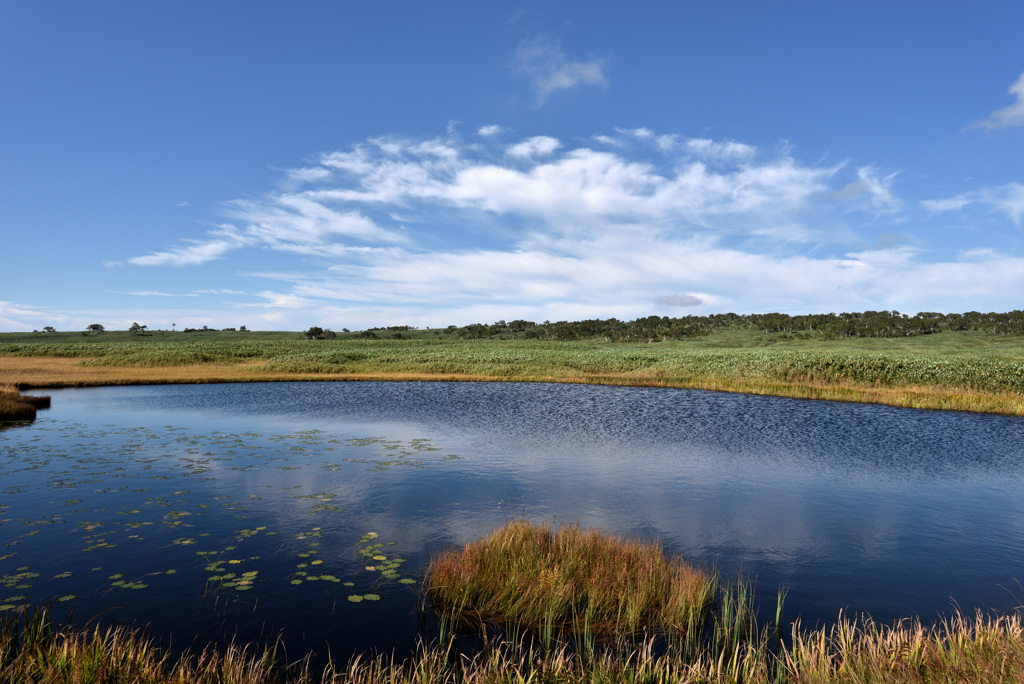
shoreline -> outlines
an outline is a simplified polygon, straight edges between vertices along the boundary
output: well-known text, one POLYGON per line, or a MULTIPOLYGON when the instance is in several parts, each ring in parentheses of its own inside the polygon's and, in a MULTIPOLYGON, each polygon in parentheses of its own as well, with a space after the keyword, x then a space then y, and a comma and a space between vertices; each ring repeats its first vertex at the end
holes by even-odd
POLYGON ((560 372, 511 374, 507 373, 421 372, 410 371, 310 372, 267 370, 255 364, 209 363, 171 366, 120 366, 82 365, 91 359, 79 357, 0 356, 0 387, 11 391, 111 386, 264 382, 347 382, 370 381, 410 382, 539 382, 689 389, 802 399, 875 404, 914 409, 959 411, 1024 417, 1024 398, 1016 394, 958 390, 932 385, 909 384, 889 386, 864 383, 769 379, 708 374, 698 376, 637 372, 560 372))

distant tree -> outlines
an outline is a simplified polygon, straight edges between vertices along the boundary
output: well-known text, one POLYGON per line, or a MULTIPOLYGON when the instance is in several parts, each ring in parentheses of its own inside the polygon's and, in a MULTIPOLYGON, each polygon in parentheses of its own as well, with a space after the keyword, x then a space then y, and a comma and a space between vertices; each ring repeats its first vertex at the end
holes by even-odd
POLYGON ((56 331, 54 327, 50 326, 45 326, 43 329, 43 333, 55 333, 56 331))
POLYGON ((135 335, 141 333, 147 329, 147 325, 141 325, 137 322, 133 322, 133 323, 128 330, 130 334, 135 335))
POLYGON ((248 330, 246 326, 245 325, 241 325, 239 328, 239 331, 244 332, 248 332, 248 330))
POLYGON ((91 333, 100 333, 106 331, 103 325, 96 323, 87 325, 86 332, 91 333))
POLYGON ((313 326, 303 333, 304 339, 333 339, 337 336, 330 328, 322 328, 318 326, 313 326))

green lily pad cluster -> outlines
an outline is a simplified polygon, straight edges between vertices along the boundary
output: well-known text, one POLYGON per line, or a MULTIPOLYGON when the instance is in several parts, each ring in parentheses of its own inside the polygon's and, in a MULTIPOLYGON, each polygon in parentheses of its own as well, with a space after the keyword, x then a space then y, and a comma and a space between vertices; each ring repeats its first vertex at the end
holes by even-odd
MULTIPOLYGON (((250 592, 262 586, 291 590, 321 581, 354 588, 360 577, 346 578, 321 551, 324 530, 331 530, 331 549, 340 548, 335 535, 345 527, 343 495, 328 490, 302 493, 310 469, 354 472, 352 462, 371 464, 376 471, 398 465, 426 467, 455 457, 438 457, 428 440, 397 441, 380 438, 346 439, 315 430, 265 436, 254 432, 197 434, 183 427, 91 426, 69 421, 42 420, 23 433, 0 433, 1 526, 4 533, 0 548, 0 614, 25 603, 100 601, 112 590, 166 590, 178 593, 195 578, 196 598, 211 592, 250 592), (268 529, 271 520, 295 520, 293 513, 281 518, 276 507, 290 508, 289 500, 317 520, 318 526, 297 533, 292 529, 268 529), (296 561, 289 571, 281 572, 280 554, 294 555, 296 561), (299 477, 278 473, 266 479, 267 468, 298 471, 299 477), (334 456, 345 449, 370 452, 347 459, 334 456), (99 554, 100 563, 78 560, 82 553, 99 554), (117 573, 119 560, 131 558, 131 569, 117 573), (275 506, 275 517, 266 517, 267 506, 275 506), (232 525, 232 519, 248 519, 253 522, 232 525), (235 530, 226 538, 224 528, 235 530), (47 502, 47 491, 56 495, 47 502)), ((373 569, 374 577, 366 593, 352 594, 366 601, 380 600, 381 582, 416 583, 398 573, 404 559, 390 556, 375 535, 363 535, 359 543, 360 567, 373 569)))
MULTIPOLYGON (((360 537, 358 553, 366 560, 365 571, 379 573, 377 584, 390 581, 396 581, 401 584, 415 584, 416 580, 409 578, 404 578, 398 573, 397 568, 406 561, 402 558, 390 557, 384 553, 385 547, 395 545, 397 542, 378 542, 379 533, 369 532, 360 537)), ((380 599, 379 595, 375 593, 349 595, 348 601, 359 602, 363 600, 375 601, 380 599)), ((345 586, 354 586, 354 583, 345 582, 345 586)))

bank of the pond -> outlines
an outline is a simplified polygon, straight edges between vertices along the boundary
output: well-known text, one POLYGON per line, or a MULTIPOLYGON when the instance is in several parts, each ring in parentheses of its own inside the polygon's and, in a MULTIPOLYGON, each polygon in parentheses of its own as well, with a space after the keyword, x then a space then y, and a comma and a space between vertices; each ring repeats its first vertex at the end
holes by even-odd
POLYGON ((793 624, 792 646, 780 645, 770 637, 772 630, 750 625, 738 639, 711 639, 694 651, 656 648, 652 640, 621 644, 593 652, 561 644, 545 648, 531 640, 507 644, 491 640, 472 653, 460 653, 453 640, 421 647, 411 654, 359 654, 315 672, 302 658, 252 647, 208 648, 173 658, 142 633, 124 627, 71 629, 52 626, 44 610, 0 621, 0 682, 63 684, 344 684, 388 682, 394 684, 541 682, 575 684, 594 682, 745 682, 749 684, 826 683, 1013 682, 1024 680, 1024 621, 1018 616, 956 615, 937 625, 927 626, 913 619, 886 626, 842 616, 834 627, 805 632, 793 624))
MULTIPOLYGON (((586 364, 563 364, 546 358, 532 364, 486 363, 467 358, 458 370, 444 371, 435 363, 397 363, 394 358, 364 360, 351 370, 312 365, 317 370, 301 370, 302 363, 287 364, 297 370, 281 370, 269 362, 230 363, 221 361, 170 365, 122 365, 99 358, 47 356, 0 356, 0 389, 15 390, 129 385, 299 381, 433 381, 577 383, 622 386, 655 386, 832 401, 871 403, 906 408, 948 410, 1024 416, 1024 397, 1017 391, 987 391, 970 387, 971 379, 961 380, 962 387, 952 387, 947 384, 903 381, 899 370, 909 364, 898 358, 888 364, 897 369, 889 372, 884 359, 867 359, 879 367, 868 373, 855 366, 866 365, 864 359, 825 359, 795 355, 781 364, 773 357, 733 359, 729 353, 690 357, 686 363, 656 367, 641 360, 635 369, 602 370, 602 358, 588 359, 586 364), (843 379, 842 375, 890 373, 890 380, 860 381, 843 379)), ((1009 379, 1014 387, 1021 369, 996 367, 989 374, 1009 379)), ((933 375, 956 372, 956 359, 943 361, 933 375)))

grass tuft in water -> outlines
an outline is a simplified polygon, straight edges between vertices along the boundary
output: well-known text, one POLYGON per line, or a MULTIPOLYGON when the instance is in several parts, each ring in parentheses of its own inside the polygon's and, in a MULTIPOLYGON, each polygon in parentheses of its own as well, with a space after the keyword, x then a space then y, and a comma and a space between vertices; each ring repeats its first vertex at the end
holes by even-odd
POLYGON ((629 635, 643 633, 682 633, 703 622, 717 594, 717 577, 694 567, 677 557, 667 558, 659 544, 618 538, 595 530, 583 530, 577 525, 534 524, 521 520, 513 521, 484 538, 434 558, 429 568, 425 587, 435 611, 459 623, 497 624, 538 631, 546 641, 553 632, 592 633, 596 635, 629 635))
POLYGON ((22 395, 15 391, 6 391, 0 390, 0 422, 9 421, 19 421, 34 420, 38 409, 43 408, 49 408, 51 401, 49 396, 40 396, 22 395))

